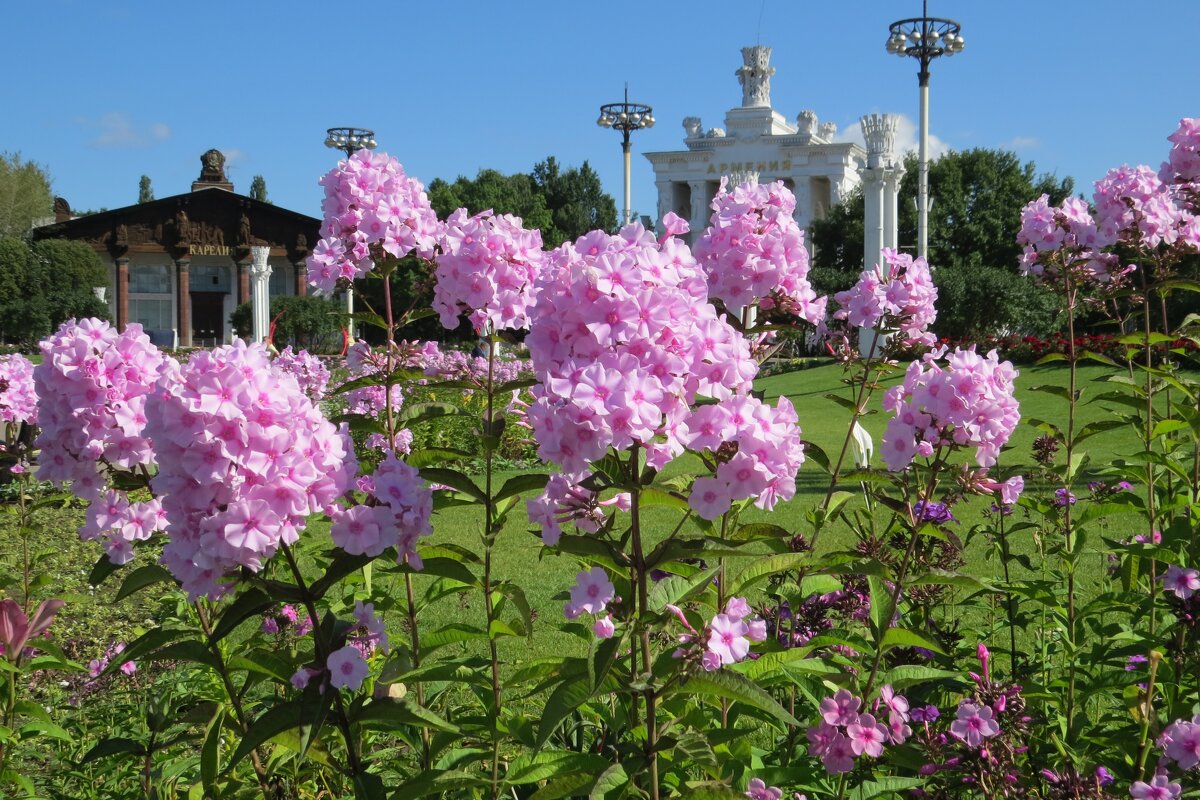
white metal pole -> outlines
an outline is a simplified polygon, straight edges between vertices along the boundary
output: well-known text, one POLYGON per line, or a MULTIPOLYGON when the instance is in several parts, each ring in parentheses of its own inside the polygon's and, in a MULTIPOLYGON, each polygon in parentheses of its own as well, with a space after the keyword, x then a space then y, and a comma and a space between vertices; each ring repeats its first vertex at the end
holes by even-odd
POLYGON ((928 247, 928 222, 929 204, 928 165, 929 89, 928 72, 922 72, 920 79, 920 128, 918 190, 918 257, 927 259, 928 247))

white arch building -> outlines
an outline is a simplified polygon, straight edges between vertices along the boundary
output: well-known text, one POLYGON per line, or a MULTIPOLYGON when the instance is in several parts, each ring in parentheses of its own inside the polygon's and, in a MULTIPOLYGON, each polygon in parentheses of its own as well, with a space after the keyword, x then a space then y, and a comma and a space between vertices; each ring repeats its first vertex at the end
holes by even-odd
POLYGON ((868 154, 859 144, 833 141, 838 129, 835 123, 820 124, 816 114, 809 110, 800 111, 794 124, 770 106, 770 79, 776 70, 768 64, 772 48, 759 46, 742 48, 744 64, 735 72, 742 87, 742 105, 726 112, 723 128, 704 129, 699 117, 684 118, 686 150, 645 153, 654 169, 658 194, 657 215, 659 222, 670 211, 689 221, 693 233, 705 229, 711 212, 710 205, 723 175, 738 183, 751 178, 765 183, 781 179, 797 197, 796 220, 805 229, 860 184, 860 171, 866 168, 868 154))

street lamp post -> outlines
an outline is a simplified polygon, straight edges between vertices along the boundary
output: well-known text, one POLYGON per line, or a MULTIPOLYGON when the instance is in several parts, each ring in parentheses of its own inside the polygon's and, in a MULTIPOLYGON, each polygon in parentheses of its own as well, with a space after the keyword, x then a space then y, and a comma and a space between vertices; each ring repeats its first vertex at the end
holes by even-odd
POLYGON ((918 197, 918 256, 927 259, 929 198, 928 177, 928 136, 929 66, 932 60, 943 55, 950 56, 961 52, 964 47, 960 24, 953 20, 929 17, 927 13, 927 0, 923 0, 922 17, 901 20, 891 23, 887 47, 888 52, 903 57, 913 57, 919 61, 920 69, 918 74, 920 90, 918 197))
POLYGON ((626 84, 625 91, 625 98, 623 102, 606 104, 601 106, 597 125, 621 131, 623 136, 624 176, 624 224, 629 224, 632 218, 631 203, 631 143, 630 136, 632 131, 652 127, 655 122, 651 106, 638 103, 631 103, 628 99, 628 89, 626 84))
MULTIPOLYGON (((374 149, 377 145, 374 131, 365 128, 349 127, 337 127, 327 129, 327 136, 324 143, 328 147, 345 152, 348 158, 360 149, 374 149)), ((348 315, 354 315, 354 292, 352 284, 346 291, 346 310, 348 315)), ((351 340, 356 335, 352 317, 348 324, 348 330, 351 340)))

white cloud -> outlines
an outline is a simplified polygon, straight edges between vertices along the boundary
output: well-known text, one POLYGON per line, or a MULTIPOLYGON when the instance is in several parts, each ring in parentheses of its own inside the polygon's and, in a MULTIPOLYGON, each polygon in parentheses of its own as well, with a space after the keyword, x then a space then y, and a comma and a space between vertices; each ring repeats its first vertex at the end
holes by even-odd
MULTIPOLYGON (((898 114, 899 120, 897 126, 895 147, 898 154, 903 154, 909 151, 915 152, 919 149, 918 130, 915 121, 903 114, 898 114)), ((860 123, 856 121, 839 133, 836 140, 846 142, 854 142, 865 148, 865 140, 863 136, 860 123)), ((928 142, 930 159, 936 159, 953 149, 948 144, 930 132, 928 142)))
POLYGON ((1002 145, 1006 149, 1015 150, 1019 150, 1036 148, 1040 146, 1040 139, 1030 136, 1022 136, 1018 135, 1002 145))
POLYGON ((92 147, 103 148, 137 148, 148 147, 168 139, 171 134, 169 126, 161 122, 155 122, 141 127, 122 112, 108 112, 97 118, 77 117, 72 121, 81 127, 95 132, 95 136, 89 143, 92 147))

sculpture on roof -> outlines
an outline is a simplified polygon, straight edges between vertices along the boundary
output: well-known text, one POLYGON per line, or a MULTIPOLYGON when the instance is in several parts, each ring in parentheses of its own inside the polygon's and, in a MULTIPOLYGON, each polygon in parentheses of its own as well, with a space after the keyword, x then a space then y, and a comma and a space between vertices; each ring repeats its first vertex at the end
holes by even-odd
POLYGON ((223 183, 228 182, 224 172, 225 157, 218 149, 210 149, 201 156, 202 168, 199 181, 204 182, 223 183))
POLYGON ((769 63, 771 48, 759 45, 752 47, 742 48, 744 63, 736 72, 743 91, 742 107, 770 107, 770 77, 777 71, 769 63))
POLYGON ((816 113, 811 110, 807 109, 801 111, 797 117, 797 123, 798 133, 810 137, 816 135, 818 126, 818 118, 816 113))
POLYGON ((685 117, 682 124, 687 134, 687 138, 698 138, 702 136, 702 127, 701 118, 694 116, 685 117))

